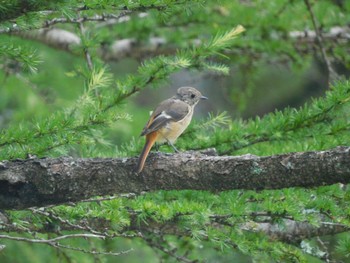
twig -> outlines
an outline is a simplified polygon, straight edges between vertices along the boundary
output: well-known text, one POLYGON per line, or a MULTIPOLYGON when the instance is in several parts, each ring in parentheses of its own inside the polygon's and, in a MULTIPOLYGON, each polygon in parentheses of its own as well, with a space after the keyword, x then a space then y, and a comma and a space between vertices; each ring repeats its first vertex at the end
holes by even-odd
POLYGON ((56 248, 60 248, 67 249, 80 252, 89 254, 94 255, 103 255, 118 256, 126 254, 131 252, 135 249, 132 248, 124 251, 116 252, 97 251, 93 251, 87 250, 81 248, 69 246, 67 245, 63 245, 59 243, 54 243, 50 245, 56 248))
MULTIPOLYGON (((125 10, 127 11, 122 11, 119 15, 111 14, 106 14, 90 16, 86 16, 75 18, 70 18, 64 17, 54 18, 50 20, 45 21, 42 25, 38 27, 32 28, 31 29, 43 28, 47 28, 57 24, 78 24, 88 22, 104 22, 110 20, 110 19, 117 20, 133 12, 129 10, 125 10)), ((7 33, 14 33, 22 31, 26 31, 28 29, 23 29, 17 26, 13 26, 13 27, 4 28, 0 28, 0 34, 7 33)))
POLYGON ((280 15, 286 10, 288 5, 293 4, 291 3, 295 0, 287 0, 274 15, 275 18, 279 18, 280 15))
POLYGON ((25 242, 34 243, 46 244, 56 248, 62 248, 90 254, 95 255, 105 255, 118 256, 129 253, 130 252, 134 250, 132 248, 128 250, 119 252, 92 251, 79 248, 61 244, 57 242, 57 241, 65 239, 74 238, 96 238, 105 239, 105 236, 90 234, 71 234, 69 235, 65 235, 50 239, 34 239, 21 237, 17 237, 6 235, 0 235, 0 239, 6 239, 25 242))
POLYGON ((198 262, 195 260, 191 260, 186 257, 176 254, 176 248, 171 250, 166 248, 165 247, 160 244, 162 244, 166 243, 164 239, 161 236, 160 238, 162 239, 161 242, 154 242, 151 238, 147 237, 143 237, 143 238, 150 247, 155 248, 172 257, 179 261, 189 263, 198 262))
MULTIPOLYGON (((87 64, 88 67, 91 72, 93 70, 93 66, 92 59, 87 46, 83 46, 83 50, 84 54, 87 64)), ((84 27, 83 22, 80 22, 79 25, 80 32, 82 36, 82 39, 85 38, 84 35, 85 30, 84 27)))
MULTIPOLYGON (((265 133, 259 134, 251 133, 253 134, 248 134, 243 137, 244 142, 233 143, 229 140, 221 142, 223 144, 232 144, 231 148, 225 151, 220 153, 220 155, 224 155, 231 154, 236 151, 256 144, 264 142, 283 141, 288 141, 291 139, 286 136, 282 138, 274 138, 271 134, 265 133)), ((293 125, 293 123, 288 126, 285 126, 279 131, 285 134, 303 129, 310 127, 313 123, 313 125, 324 122, 329 118, 328 114, 334 109, 339 106, 343 105, 349 101, 346 100, 340 100, 326 108, 321 112, 315 114, 308 117, 302 122, 297 125, 293 125)), ((336 134, 342 131, 348 131, 350 128, 350 124, 334 132, 332 131, 321 135, 327 136, 331 136, 336 134)), ((202 148, 198 147, 197 148, 193 148, 193 150, 202 150, 202 148)), ((314 138, 310 134, 309 136, 305 136, 305 138, 314 138)), ((212 145, 205 145, 205 147, 212 147, 212 145)))
POLYGON ((95 202, 108 201, 117 199, 122 198, 129 198, 131 199, 136 197, 138 195, 135 193, 124 193, 126 194, 115 195, 107 197, 98 198, 94 198, 86 199, 79 201, 79 203, 84 202, 95 202))
MULTIPOLYGON (((103 112, 107 112, 108 111, 116 105, 121 102, 127 98, 140 91, 141 89, 140 87, 134 86, 133 87, 130 91, 126 92, 122 92, 116 97, 114 101, 106 106, 102 109, 103 112)), ((165 66, 166 65, 161 65, 153 74, 153 75, 148 78, 142 85, 142 87, 145 87, 158 79, 155 75, 156 74, 162 70, 165 66)))
POLYGON ((314 14, 309 0, 304 0, 304 2, 307 7, 309 13, 311 17, 312 22, 316 35, 317 42, 321 52, 322 57, 327 67, 329 75, 329 78, 332 82, 333 81, 339 78, 339 77, 335 71, 334 70, 329 59, 328 58, 323 44, 323 40, 322 33, 321 33, 317 24, 316 18, 314 14))
POLYGON ((330 253, 329 253, 327 245, 323 242, 321 238, 319 236, 316 238, 318 242, 322 248, 324 250, 325 254, 322 259, 323 259, 328 263, 333 262, 330 259, 330 253))
POLYGON ((73 223, 68 220, 64 219, 50 211, 42 211, 37 209, 29 208, 29 210, 36 214, 52 218, 53 219, 59 221, 59 222, 72 228, 75 230, 82 230, 87 231, 95 235, 104 236, 102 237, 108 238, 121 237, 128 238, 132 238, 140 236, 136 234, 116 234, 118 233, 110 234, 106 233, 108 232, 103 232, 92 229, 89 225, 85 224, 84 225, 76 224, 73 223))
POLYGON ((7 239, 11 240, 28 242, 33 243, 46 243, 48 244, 56 242, 60 240, 72 238, 96 238, 105 239, 105 236, 101 235, 91 234, 71 234, 59 236, 55 238, 49 239, 34 239, 22 237, 18 237, 7 235, 1 235, 0 233, 0 239, 7 239))
POLYGON ((56 18, 49 20, 45 21, 43 27, 49 27, 56 24, 61 23, 74 23, 79 24, 87 22, 101 22, 106 21, 110 19, 118 19, 131 13, 133 11, 124 11, 119 14, 120 15, 108 14, 96 15, 89 17, 85 16, 76 18, 56 18))
MULTIPOLYGON (((40 28, 46 28, 59 23, 74 23, 78 24, 86 22, 102 22, 107 21, 112 19, 114 20, 118 20, 122 17, 135 12, 145 12, 149 10, 156 10, 161 11, 168 8, 168 5, 164 4, 157 5, 151 4, 153 5, 145 6, 141 5, 137 7, 129 9, 126 6, 121 8, 116 7, 112 5, 113 9, 116 11, 121 11, 119 15, 111 14, 93 15, 95 16, 87 17, 86 16, 79 18, 67 18, 65 17, 55 18, 46 21, 40 26, 31 29, 40 28)), ((15 22, 14 26, 6 28, 0 28, 0 34, 7 33, 11 33, 23 31, 28 30, 19 28, 15 22)), ((78 12, 88 10, 97 10, 95 9, 84 6, 73 11, 78 12)), ((54 11, 50 10, 37 11, 42 14, 47 15, 54 13, 54 11)), ((187 2, 185 1, 175 1, 172 5, 181 5, 187 2)))
MULTIPOLYGON (((112 26, 120 23, 124 23, 129 21, 131 20, 131 16, 129 15, 124 15, 123 17, 117 18, 113 18, 109 19, 104 22, 103 22, 96 24, 96 28, 99 28, 108 26, 112 26)), ((148 13, 140 12, 142 13, 137 14, 137 17, 141 19, 142 18, 148 17, 148 13)))
MULTIPOLYGON (((88 68, 91 74, 93 74, 93 70, 94 68, 91 55, 90 54, 89 50, 84 40, 85 40, 86 36, 85 35, 85 31, 83 22, 79 22, 79 29, 81 34, 81 38, 83 46, 83 51, 88 68)), ((95 97, 98 98, 100 104, 102 103, 99 90, 96 88, 95 90, 94 88, 95 97)), ((80 13, 78 13, 78 17, 80 17, 80 13)))

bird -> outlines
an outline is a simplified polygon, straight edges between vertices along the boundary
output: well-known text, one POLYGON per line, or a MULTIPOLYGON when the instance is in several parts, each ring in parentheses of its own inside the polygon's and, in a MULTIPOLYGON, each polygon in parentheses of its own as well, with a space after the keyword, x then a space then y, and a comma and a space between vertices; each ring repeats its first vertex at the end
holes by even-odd
POLYGON ((173 148, 175 152, 179 152, 174 145, 176 140, 184 131, 190 123, 193 115, 194 108, 200 100, 204 100, 209 99, 204 96, 196 89, 192 87, 180 87, 177 91, 176 95, 163 101, 156 107, 142 131, 140 136, 146 136, 146 141, 143 149, 139 157, 137 165, 136 173, 141 173, 148 155, 152 147, 156 143, 167 143, 173 148))

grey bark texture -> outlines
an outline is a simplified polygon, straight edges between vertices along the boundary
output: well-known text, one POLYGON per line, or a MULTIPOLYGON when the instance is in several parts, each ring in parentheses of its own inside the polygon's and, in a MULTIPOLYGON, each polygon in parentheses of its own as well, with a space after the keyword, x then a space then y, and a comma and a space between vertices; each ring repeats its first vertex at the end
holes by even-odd
POLYGON ((220 191, 236 189, 278 189, 292 187, 311 187, 341 183, 350 183, 350 147, 338 147, 331 150, 323 151, 291 153, 264 157, 251 155, 235 156, 216 156, 211 152, 186 152, 175 154, 151 153, 141 174, 136 174, 134 171, 138 158, 111 158, 85 159, 66 157, 4 161, 0 162, 0 209, 21 209, 34 206, 44 206, 82 200, 92 196, 98 196, 123 193, 139 193, 144 191, 193 189, 197 190, 220 191))

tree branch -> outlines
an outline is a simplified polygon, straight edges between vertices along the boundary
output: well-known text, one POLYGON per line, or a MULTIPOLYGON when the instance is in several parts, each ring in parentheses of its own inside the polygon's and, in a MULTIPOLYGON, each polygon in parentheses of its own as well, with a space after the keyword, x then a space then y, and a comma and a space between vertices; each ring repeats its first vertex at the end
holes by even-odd
POLYGON ((161 240, 159 240, 155 241, 150 238, 144 237, 143 238, 146 242, 151 248, 159 250, 168 255, 174 258, 179 262, 191 263, 198 262, 195 260, 191 260, 183 256, 177 255, 176 252, 177 248, 176 247, 173 249, 169 249, 165 247, 165 244, 168 245, 166 241, 165 241, 163 237, 160 237, 161 240))
MULTIPOLYGON (((56 215, 49 209, 42 208, 40 209, 29 209, 35 214, 44 216, 53 220, 56 224, 56 228, 45 228, 41 229, 33 228, 33 224, 29 221, 27 224, 29 228, 24 229, 14 224, 4 223, 0 224, 2 231, 10 232, 25 233, 47 232, 54 231, 58 228, 62 231, 82 231, 87 233, 60 236, 49 240, 36 240, 19 237, 0 235, 0 238, 11 239, 18 241, 25 241, 33 243, 40 243, 49 244, 60 239, 75 237, 93 237, 109 239, 117 237, 132 238, 139 238, 144 239, 148 244, 148 233, 157 233, 156 236, 164 235, 185 236, 192 236, 191 229, 183 225, 181 221, 193 215, 191 213, 185 214, 179 214, 168 220, 164 220, 159 221, 149 218, 142 220, 138 220, 138 213, 132 210, 128 211, 130 218, 130 224, 120 229, 119 232, 109 233, 105 229, 112 229, 112 223, 108 220, 100 218, 85 218, 79 221, 73 223, 56 215), (130 233, 132 230, 135 234, 130 233), (127 232, 130 234, 122 234, 127 232)), ((327 218, 321 214, 317 215, 318 226, 305 221, 296 221, 288 217, 284 218, 280 217, 277 223, 273 218, 274 214, 262 213, 242 214, 241 217, 250 218, 247 222, 235 224, 230 223, 230 219, 238 216, 233 214, 223 215, 210 215, 208 223, 204 226, 210 226, 224 232, 237 228, 241 231, 265 233, 272 240, 276 240, 292 244, 297 244, 303 240, 326 235, 332 235, 350 231, 350 226, 334 222, 329 222, 327 218)), ((204 234, 203 240, 208 239, 204 234)))
POLYGON ((0 240, 5 239, 24 242, 31 243, 35 243, 46 244, 53 247, 61 249, 62 248, 89 254, 96 255, 105 255, 118 256, 129 253, 129 252, 133 251, 133 249, 117 252, 107 252, 103 251, 87 250, 82 248, 69 246, 70 245, 65 245, 58 242, 56 242, 63 239, 80 238, 94 238, 105 239, 105 236, 90 234, 69 234, 67 235, 62 235, 55 238, 49 239, 34 239, 22 237, 7 235, 0 235, 0 240))
POLYGON ((324 41, 321 33, 317 24, 317 21, 312 9, 311 5, 309 0, 304 0, 304 2, 310 15, 315 32, 317 41, 317 43, 321 52, 322 57, 327 67, 328 71, 329 77, 332 82, 338 79, 339 78, 337 74, 334 70, 330 61, 327 56, 323 43, 324 41))
POLYGON ((49 20, 45 21, 44 25, 43 23, 43 28, 47 28, 59 23, 80 24, 87 22, 104 22, 112 19, 113 20, 121 21, 120 19, 132 13, 132 11, 128 10, 120 12, 121 13, 117 15, 113 14, 108 14, 96 15, 89 17, 85 16, 74 18, 68 18, 64 17, 60 18, 56 18, 49 20))
POLYGON ((78 238, 95 238, 104 239, 105 237, 100 235, 88 234, 71 234, 59 236, 55 238, 49 239, 34 239, 22 237, 18 237, 6 235, 2 235, 1 233, 0 238, 1 239, 6 239, 20 241, 28 242, 33 243, 54 243, 58 241, 63 239, 78 238))
POLYGON ((279 223, 273 223, 269 222, 265 223, 261 222, 257 223, 253 222, 247 223, 241 225, 241 229, 243 230, 255 232, 261 232, 269 236, 270 239, 295 244, 300 242, 305 239, 309 239, 318 236, 333 235, 349 231, 350 227, 346 226, 346 225, 329 222, 320 222, 320 226, 314 226, 308 222, 301 222, 288 219, 284 219, 279 223))
MULTIPOLYGON (((88 68, 91 72, 92 71, 94 67, 93 65, 92 58, 88 49, 88 47, 84 46, 83 49, 84 54, 88 68)), ((81 23, 83 22, 79 23, 79 29, 82 37, 83 35, 85 39, 84 33, 85 35, 85 29, 83 23, 81 23)))
MULTIPOLYGON (((132 38, 122 39, 118 39, 111 43, 111 45, 102 45, 98 48, 97 53, 104 61, 118 61, 124 58, 131 58, 140 60, 162 54, 176 54, 177 47, 168 43, 169 42, 166 38, 158 37, 150 37, 148 41, 144 43, 132 38)), ((43 28, 38 30, 19 32, 15 33, 16 35, 26 39, 31 39, 43 43, 47 46, 65 51, 77 55, 74 47, 81 45, 81 40, 79 36, 72 32, 63 29, 55 28, 43 28)), ((344 27, 334 26, 327 33, 323 34, 323 39, 329 41, 343 41, 345 44, 350 38, 349 27, 344 27)), ((318 41, 316 32, 310 30, 308 31, 292 31, 289 33, 289 37, 299 43, 304 44, 313 44, 318 41)), ((121 23, 127 21, 131 18, 125 15, 123 20, 117 19, 113 20, 113 23, 121 23)), ((192 40, 194 44, 200 40, 192 40)), ((323 46, 324 52, 326 52, 325 48, 323 46)), ((254 54, 255 56, 259 56, 258 54, 254 54)), ((300 50, 297 52, 304 52, 300 50)))
POLYGON ((43 206, 81 200, 93 196, 98 196, 120 193, 139 193, 145 191, 181 189, 220 191, 235 189, 278 189, 292 187, 311 187, 341 183, 350 183, 350 147, 339 147, 327 151, 291 153, 265 157, 260 157, 251 155, 237 156, 209 156, 200 152, 187 152, 176 154, 150 154, 143 172, 140 176, 134 172, 138 158, 101 159, 77 159, 69 157, 35 159, 4 161, 0 163, 0 209, 19 209, 34 206, 43 206))
MULTIPOLYGON (((292 244, 296 244, 305 239, 310 239, 319 236, 333 235, 350 231, 350 227, 344 224, 323 221, 322 215, 319 215, 318 227, 306 221, 298 221, 286 218, 278 220, 280 222, 274 222, 270 216, 265 216, 266 222, 262 222, 250 220, 245 223, 241 223, 233 225, 227 221, 234 216, 232 215, 210 215, 210 221, 209 225, 222 231, 228 231, 231 229, 237 228, 240 230, 250 232, 258 232, 263 233, 268 236, 272 240, 276 240, 292 244)), ((191 236, 192 234, 190 228, 181 228, 179 223, 181 216, 188 216, 186 215, 180 215, 169 221, 161 222, 149 220, 140 224, 136 219, 136 214, 130 218, 132 218, 131 224, 128 229, 129 230, 137 231, 142 233, 145 232, 152 232, 164 235, 191 236)))
MULTIPOLYGON (((57 17, 50 20, 46 20, 43 24, 37 26, 34 28, 47 28, 53 25, 60 24, 78 24, 88 22, 102 22, 119 21, 123 17, 129 14, 137 12, 142 13, 152 10, 162 11, 169 8, 168 4, 152 4, 147 6, 145 5, 141 5, 130 8, 126 6, 111 5, 106 9, 113 9, 114 12, 120 12, 119 15, 102 13, 102 15, 87 16, 79 17, 57 17)), ((48 15, 53 14, 57 11, 53 10, 40 10, 40 8, 34 8, 30 11, 27 7, 22 9, 20 13, 18 11, 16 15, 10 16, 4 18, 0 17, 0 22, 12 19, 16 19, 20 16, 25 14, 29 11, 36 12, 42 15, 48 15)), ((12 33, 24 31, 28 29, 18 27, 17 23, 13 23, 13 26, 11 27, 0 28, 0 34, 7 33, 12 33)), ((69 10, 75 12, 79 12, 89 10, 101 11, 101 9, 88 8, 85 4, 84 6, 74 9, 69 10)), ((187 1, 176 1, 172 2, 172 6, 179 5, 184 5, 187 1)))

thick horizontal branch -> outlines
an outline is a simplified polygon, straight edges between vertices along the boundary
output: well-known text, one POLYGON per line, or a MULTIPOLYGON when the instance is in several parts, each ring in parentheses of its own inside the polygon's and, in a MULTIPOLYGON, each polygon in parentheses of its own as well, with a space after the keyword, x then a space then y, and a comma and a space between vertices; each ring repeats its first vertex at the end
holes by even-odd
POLYGON ((212 156, 198 152, 187 152, 176 154, 168 154, 156 153, 150 154, 142 174, 136 174, 134 171, 138 158, 100 159, 81 159, 68 157, 20 160, 0 162, 0 209, 19 209, 34 206, 43 206, 81 200, 89 197, 120 193, 139 193, 145 191, 183 189, 218 191, 237 189, 278 189, 292 187, 311 187, 341 183, 350 183, 350 147, 339 147, 326 151, 293 153, 264 157, 250 155, 238 156, 212 156))

